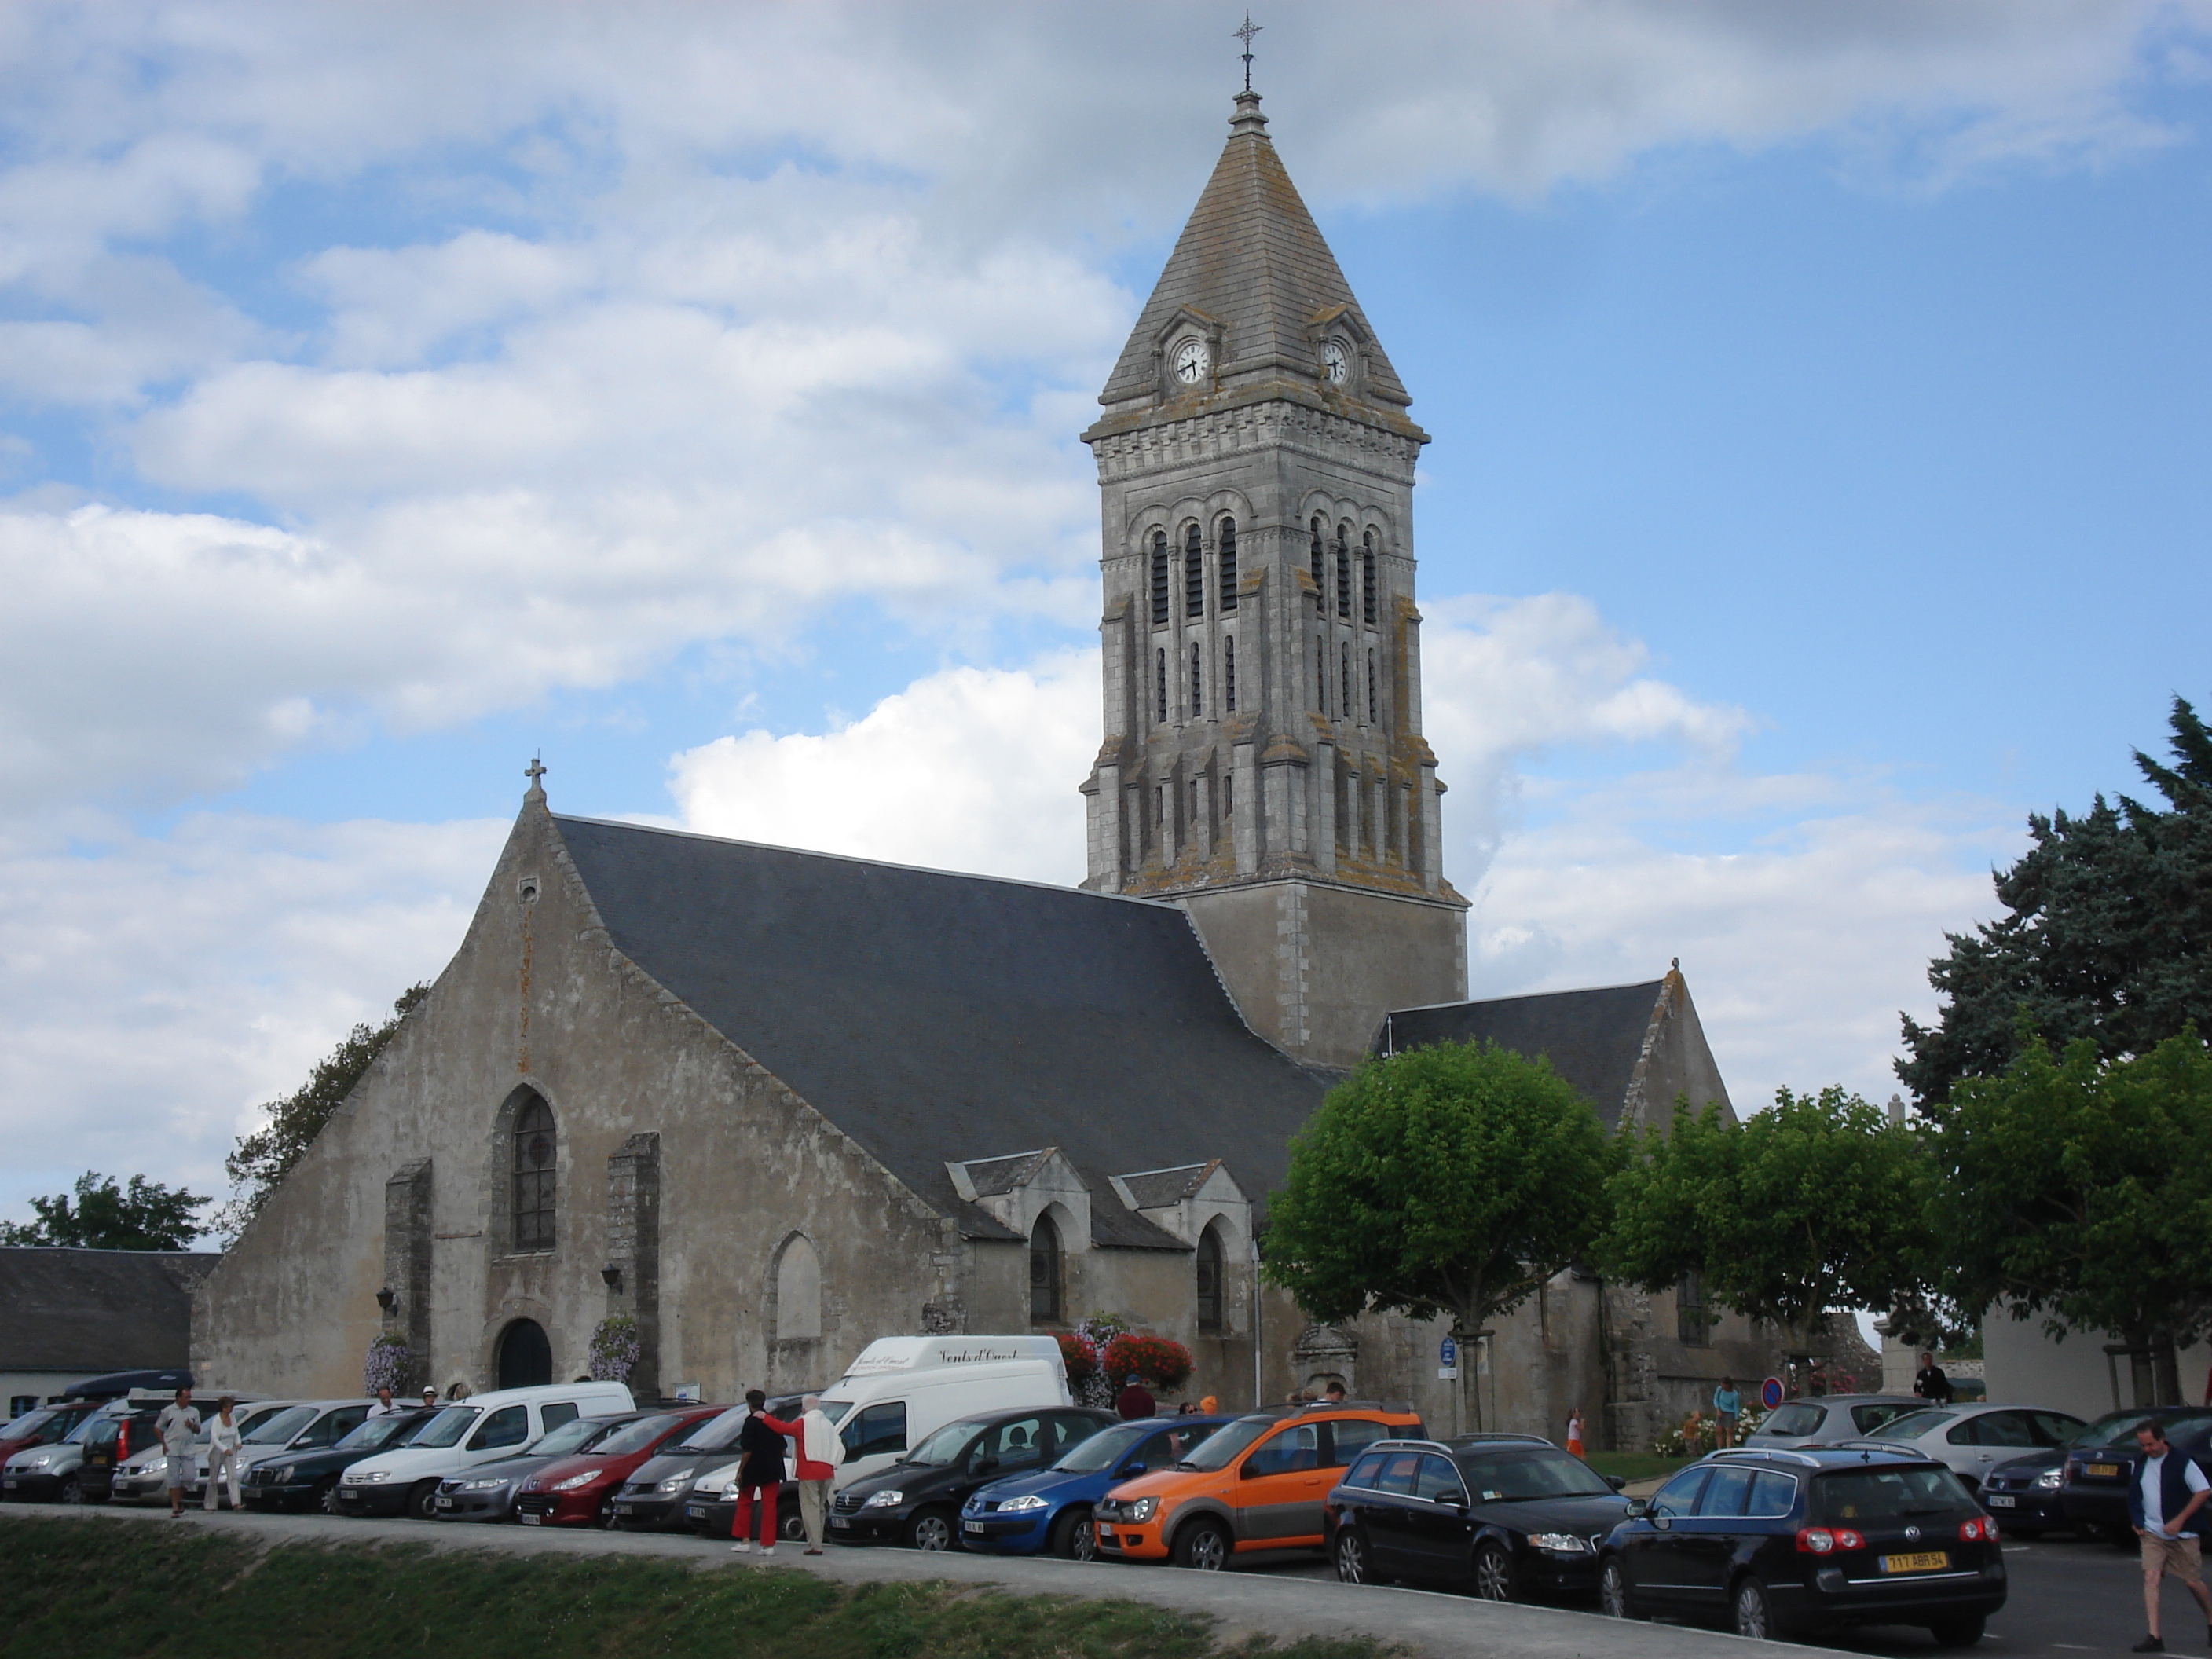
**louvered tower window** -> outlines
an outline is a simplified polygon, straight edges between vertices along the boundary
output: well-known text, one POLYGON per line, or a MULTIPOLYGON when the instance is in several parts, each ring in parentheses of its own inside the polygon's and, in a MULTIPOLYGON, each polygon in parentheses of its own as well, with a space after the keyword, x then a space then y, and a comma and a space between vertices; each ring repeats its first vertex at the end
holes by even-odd
POLYGON ((1317 515, 1310 522, 1310 565, 1311 576, 1317 597, 1326 594, 1325 561, 1322 520, 1317 515))
POLYGON ((1156 723, 1165 724, 1168 719, 1167 702, 1167 681, 1164 648, 1161 647, 1157 653, 1156 685, 1156 723))
POLYGON ((1367 671, 1367 705, 1368 724, 1372 725, 1378 724, 1377 676, 1375 653, 1370 649, 1368 654, 1367 671))
POLYGON ((1194 720, 1202 717, 1203 706, 1202 690, 1202 671, 1200 648, 1194 641, 1190 647, 1189 669, 1190 688, 1189 718, 1194 720))
POLYGON ((1235 641, 1233 636, 1225 638, 1223 642, 1224 673, 1224 712, 1234 713, 1237 708, 1237 690, 1235 641))
POLYGON ((1370 530, 1363 535, 1362 582, 1364 619, 1368 625, 1374 625, 1377 620, 1376 560, 1373 533, 1370 530))
POLYGON ((1218 542, 1218 610, 1224 612, 1234 611, 1237 605, 1238 570, 1236 522, 1233 518, 1225 518, 1220 523, 1218 542))
POLYGON ((1184 551, 1186 617, 1196 617, 1203 615, 1204 592, 1204 566, 1201 534, 1199 526, 1194 523, 1187 527, 1184 551))
POLYGON ((1340 647, 1341 657, 1340 686, 1340 715, 1347 718, 1356 718, 1351 656, 1348 641, 1340 647))
POLYGON ((1338 615, 1347 620, 1351 615, 1351 562, 1346 528, 1340 526, 1336 538, 1336 604, 1338 615))
POLYGON ((1170 585, 1168 539, 1164 531, 1155 533, 1152 545, 1151 568, 1152 621, 1154 627, 1165 626, 1169 621, 1170 585))

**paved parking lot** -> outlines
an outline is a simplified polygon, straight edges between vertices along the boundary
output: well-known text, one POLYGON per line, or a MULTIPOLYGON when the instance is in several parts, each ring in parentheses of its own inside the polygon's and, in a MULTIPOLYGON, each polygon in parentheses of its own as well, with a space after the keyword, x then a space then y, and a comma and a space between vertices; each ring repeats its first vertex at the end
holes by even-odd
MULTIPOLYGON (((1496 1656, 1498 1659, 1660 1659, 1747 1652, 1747 1644, 1719 1632, 1661 1624, 1623 1624, 1588 1611, 1498 1606, 1443 1592, 1341 1587, 1317 1558, 1296 1558, 1212 1575, 1103 1563, 1092 1565, 836 1547, 816 1559, 787 1544, 776 1551, 772 1565, 854 1582, 900 1578, 998 1583, 1012 1592, 1125 1598, 1216 1619, 1225 1641, 1260 1633, 1284 1642, 1304 1635, 1372 1635, 1420 1656, 1496 1656)), ((2010 1599, 1975 1653, 1991 1656, 2124 1652, 2143 1633, 2136 1559, 2107 1545, 2060 1540, 2007 1545, 2010 1599)), ((170 1522, 162 1509, 7 1506, 0 1516, 74 1516, 88 1523, 197 1526, 244 1529, 268 1540, 331 1543, 365 1539, 519 1553, 640 1554, 692 1559, 703 1566, 759 1565, 759 1557, 731 1555, 725 1545, 683 1535, 224 1513, 170 1522)), ((1820 1644, 1828 1650, 1875 1655, 1934 1653, 1925 1632, 1900 1628, 1863 1631, 1820 1644)), ((2164 1632, 2176 1653, 2203 1653, 2206 1629, 2184 1591, 2168 1587, 2164 1632)))

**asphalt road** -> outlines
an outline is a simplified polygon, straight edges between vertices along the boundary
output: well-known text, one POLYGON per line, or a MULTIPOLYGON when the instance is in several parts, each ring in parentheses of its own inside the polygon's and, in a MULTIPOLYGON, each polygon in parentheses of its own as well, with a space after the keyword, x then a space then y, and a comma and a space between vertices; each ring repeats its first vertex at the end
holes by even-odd
MULTIPOLYGON (((1499 1659, 1656 1659, 1747 1652, 1733 1636, 1691 1627, 1610 1620, 1591 1611, 1497 1606, 1455 1594, 1338 1586, 1326 1564, 1312 1557, 1239 1565, 1224 1575, 1203 1575, 1170 1569, 834 1547, 822 1558, 808 1558, 787 1544, 768 1564, 848 1580, 927 1579, 998 1583, 1012 1592, 1120 1597, 1212 1616, 1226 1641, 1259 1633, 1282 1641, 1305 1634, 1370 1634, 1415 1655, 1493 1656, 1499 1659)), ((2060 1540, 2006 1545, 2010 1595, 1974 1653, 1996 1656, 2125 1652, 2144 1632, 2136 1557, 2106 1545, 2060 1540)), ((9 1505, 0 1517, 68 1516, 94 1523, 207 1526, 245 1530, 266 1541, 341 1542, 368 1537, 430 1543, 435 1547, 555 1553, 631 1553, 690 1559, 703 1567, 762 1565, 758 1556, 732 1556, 722 1544, 681 1535, 293 1516, 196 1513, 173 1524, 161 1510, 9 1505)), ((1863 1629, 1816 1645, 1832 1652, 1918 1655, 1936 1651, 1924 1631, 1901 1627, 1863 1629)), ((2204 1653, 2205 1626, 2184 1590, 2167 1585, 2163 1632, 2176 1653, 2204 1653)), ((1764 1651, 1808 1650, 1766 1644, 1764 1651)))

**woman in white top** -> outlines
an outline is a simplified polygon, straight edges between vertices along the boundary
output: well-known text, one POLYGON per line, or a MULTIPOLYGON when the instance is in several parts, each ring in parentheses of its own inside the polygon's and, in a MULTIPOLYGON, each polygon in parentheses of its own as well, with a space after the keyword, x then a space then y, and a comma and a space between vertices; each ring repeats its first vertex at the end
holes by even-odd
POLYGON ((230 1507, 235 1511, 241 1507, 239 1454, 243 1434, 234 1420, 234 1401, 229 1396, 222 1396, 218 1402, 218 1413, 210 1423, 204 1509, 210 1511, 217 1510, 217 1482, 228 1475, 230 1507))

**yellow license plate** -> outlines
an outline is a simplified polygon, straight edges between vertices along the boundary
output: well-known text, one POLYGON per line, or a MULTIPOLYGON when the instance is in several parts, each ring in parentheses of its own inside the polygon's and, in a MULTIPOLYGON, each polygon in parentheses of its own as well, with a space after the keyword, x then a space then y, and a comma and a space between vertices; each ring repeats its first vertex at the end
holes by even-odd
POLYGON ((1880 1568, 1885 1573, 1899 1573, 1942 1570, 1949 1565, 1948 1553, 1942 1551, 1887 1556, 1880 1559, 1880 1568))
POLYGON ((2091 1463, 2084 1466, 2084 1472, 2087 1476, 2107 1478, 2117 1477, 2120 1473, 2120 1467, 2115 1463, 2091 1463))

